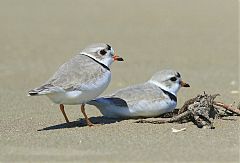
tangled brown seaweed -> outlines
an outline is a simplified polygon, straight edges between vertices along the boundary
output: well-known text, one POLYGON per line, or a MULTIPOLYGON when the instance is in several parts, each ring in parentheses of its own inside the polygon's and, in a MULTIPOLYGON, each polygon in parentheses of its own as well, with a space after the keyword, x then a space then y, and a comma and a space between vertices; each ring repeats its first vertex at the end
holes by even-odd
POLYGON ((215 101, 216 97, 220 95, 219 94, 209 95, 204 92, 201 96, 201 94, 191 99, 187 100, 184 104, 180 109, 176 109, 172 112, 163 114, 158 118, 146 119, 142 119, 135 122, 138 123, 151 123, 155 124, 170 123, 176 122, 181 123, 192 122, 200 128, 206 127, 212 129, 216 128, 213 126, 214 119, 229 116, 240 115, 240 111, 239 107, 235 109, 232 105, 228 105, 221 102, 215 101))

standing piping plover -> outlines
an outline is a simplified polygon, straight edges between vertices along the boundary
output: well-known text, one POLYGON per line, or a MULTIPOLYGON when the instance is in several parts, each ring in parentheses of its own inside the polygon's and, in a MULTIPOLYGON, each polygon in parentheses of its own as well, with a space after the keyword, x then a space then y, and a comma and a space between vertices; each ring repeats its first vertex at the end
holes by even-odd
POLYGON ((30 96, 45 95, 50 98, 53 102, 60 105, 60 109, 67 123, 70 123, 64 110, 64 104, 71 105, 81 104, 81 111, 83 114, 88 125, 93 127, 93 125, 88 118, 85 112, 85 104, 89 101, 95 98, 101 94, 105 90, 109 84, 111 79, 111 73, 109 67, 114 61, 123 61, 123 59, 115 54, 113 49, 110 45, 102 43, 91 45, 84 49, 79 54, 75 56, 67 62, 63 64, 47 82, 41 86, 32 90, 28 92, 30 96))
POLYGON ((130 86, 126 88, 121 89, 109 96, 103 97, 98 98, 94 100, 91 100, 88 104, 96 106, 104 116, 111 118, 129 118, 150 117, 156 117, 164 113, 172 111, 176 107, 177 103, 177 99, 176 95, 180 88, 181 87, 190 87, 190 85, 183 82, 179 73, 173 70, 164 70, 154 74, 150 80, 142 84, 130 86))

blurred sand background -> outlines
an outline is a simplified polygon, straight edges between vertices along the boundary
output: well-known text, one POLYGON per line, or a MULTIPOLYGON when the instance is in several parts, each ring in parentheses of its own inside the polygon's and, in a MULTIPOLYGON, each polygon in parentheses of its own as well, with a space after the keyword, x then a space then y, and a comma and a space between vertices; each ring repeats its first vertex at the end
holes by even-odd
MULTIPOLYGON (((28 0, 0 0, 0 7, 0 99, 1 104, 0 125, 0 162, 106 162, 235 162, 239 162, 239 117, 232 120, 217 120, 215 124, 216 130, 199 129, 191 123, 183 124, 165 124, 161 125, 145 124, 135 124, 133 119, 91 128, 82 125, 71 128, 67 128, 57 105, 51 105, 50 101, 44 97, 31 98, 26 96, 29 89, 39 86, 51 76, 61 64, 73 56, 80 50, 91 43, 104 42, 111 44, 117 53, 126 60, 122 63, 114 63, 111 68, 113 74, 111 83, 104 94, 129 85, 146 81, 157 71, 166 68, 177 69, 182 75, 184 80, 191 84, 191 89, 181 89, 178 96, 178 107, 182 105, 184 101, 204 91, 208 93, 219 93, 223 95, 218 99, 228 103, 239 102, 239 94, 231 94, 232 90, 239 90, 238 53, 238 0, 232 0, 147 0, 130 1, 126 0, 117 1, 103 0, 40 0, 36 1, 28 0), (172 127, 179 129, 185 127, 187 128, 185 132, 175 133, 170 132, 172 127), (37 131, 48 127, 49 130, 37 131)), ((76 121, 83 117, 78 106, 66 106, 66 111, 71 121, 76 121)), ((93 107, 87 106, 88 115, 101 122, 100 113, 93 107)))

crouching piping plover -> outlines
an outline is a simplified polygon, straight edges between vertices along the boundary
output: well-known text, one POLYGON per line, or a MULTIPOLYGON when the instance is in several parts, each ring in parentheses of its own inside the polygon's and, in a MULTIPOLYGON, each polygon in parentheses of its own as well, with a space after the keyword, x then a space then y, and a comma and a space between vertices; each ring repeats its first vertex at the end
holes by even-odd
POLYGON ((49 80, 39 87, 31 90, 28 92, 30 96, 42 95, 46 95, 51 100, 55 103, 60 105, 60 109, 67 123, 70 123, 64 110, 64 104, 68 105, 72 105, 81 104, 81 111, 83 114, 88 125, 91 126, 93 125, 88 118, 85 112, 85 104, 89 101, 95 98, 101 94, 105 90, 109 84, 111 79, 111 73, 109 67, 114 61, 123 61, 123 59, 115 54, 113 49, 110 45, 102 43, 94 44, 89 46, 84 49, 77 55, 62 65, 49 80))
POLYGON ((150 80, 142 84, 130 86, 126 88, 121 89, 109 96, 101 97, 91 101, 87 103, 96 106, 104 116, 111 118, 129 118, 150 117, 156 117, 164 113, 172 111, 176 107, 177 103, 177 99, 176 95, 180 88, 181 87, 190 87, 190 85, 183 82, 179 73, 173 70, 165 70, 155 73, 150 80))

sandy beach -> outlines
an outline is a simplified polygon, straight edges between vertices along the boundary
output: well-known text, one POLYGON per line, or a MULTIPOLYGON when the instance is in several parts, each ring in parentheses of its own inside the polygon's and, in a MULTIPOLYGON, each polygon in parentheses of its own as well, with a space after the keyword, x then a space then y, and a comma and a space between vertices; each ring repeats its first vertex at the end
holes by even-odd
POLYGON ((67 126, 57 105, 52 104, 50 100, 45 97, 27 97, 27 91, 40 85, 48 79, 57 69, 60 65, 76 54, 83 48, 92 43, 103 42, 111 44, 115 51, 124 58, 125 62, 113 64, 111 68, 112 74, 112 81, 103 95, 132 84, 141 83, 149 79, 153 73, 166 68, 174 69, 180 72, 184 80, 192 86, 188 89, 181 89, 178 95, 178 107, 182 106, 185 100, 204 92, 221 94, 218 100, 230 104, 234 102, 240 102, 239 93, 238 18, 238 1, 230 0, 195 1, 185 0, 165 0, 133 1, 123 0, 119 1, 95 0, 90 1, 58 0, 33 1, 29 0, 12 0, 6 1, 0 0, 0 85, 1 89, 0 94, 0 162, 141 162, 240 162, 240 141, 239 117, 233 117, 222 120, 216 120, 214 124, 217 129, 200 129, 191 123, 179 124, 143 124, 133 123, 137 120, 126 120, 117 122, 104 119, 96 108, 86 105, 86 112, 94 123, 105 123, 105 125, 90 128, 84 125, 79 106, 66 106, 66 112, 69 118, 76 125, 72 127, 67 126), (172 128, 180 129, 186 127, 186 131, 172 134, 172 128))

